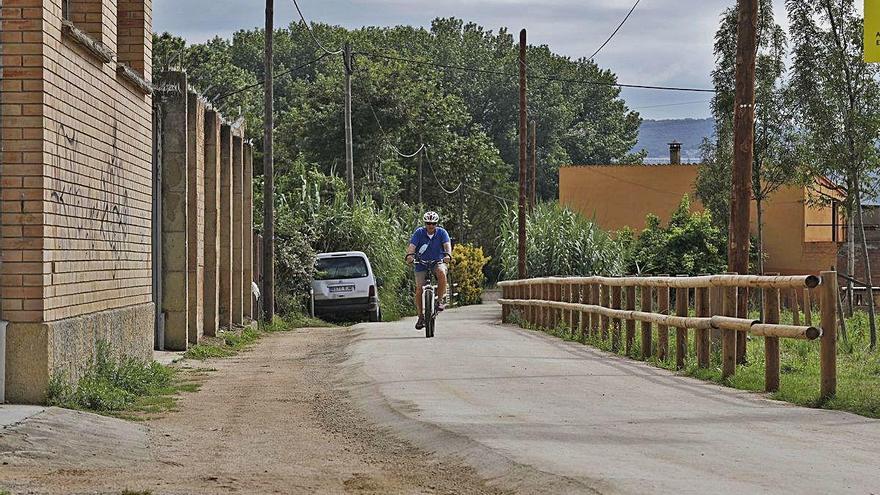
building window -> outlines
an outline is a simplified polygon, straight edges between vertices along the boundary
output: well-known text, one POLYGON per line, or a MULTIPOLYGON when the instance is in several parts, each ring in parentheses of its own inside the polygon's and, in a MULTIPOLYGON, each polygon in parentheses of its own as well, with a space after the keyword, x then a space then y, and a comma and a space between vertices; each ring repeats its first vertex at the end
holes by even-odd
POLYGON ((62 12, 65 20, 69 21, 77 28, 99 42, 104 42, 104 28, 103 21, 102 0, 63 0, 62 7, 62 12))

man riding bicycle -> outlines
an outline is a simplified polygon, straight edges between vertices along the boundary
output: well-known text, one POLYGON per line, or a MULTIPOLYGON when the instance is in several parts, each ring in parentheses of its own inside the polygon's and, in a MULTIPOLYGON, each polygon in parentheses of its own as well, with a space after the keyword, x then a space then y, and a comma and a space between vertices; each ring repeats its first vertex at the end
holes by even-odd
MULTIPOLYGON (((442 312, 445 308, 443 302, 447 288, 447 264, 451 258, 451 243, 448 231, 438 226, 439 216, 436 212, 428 211, 423 215, 424 227, 420 227, 414 232, 408 245, 406 258, 409 263, 414 263, 417 249, 420 249, 420 259, 424 261, 441 261, 434 270, 438 285, 437 295, 440 302, 437 309, 442 312), (421 251, 423 245, 428 246, 425 250, 421 251)), ((418 320, 416 324, 416 329, 421 329, 425 327, 424 311, 422 300, 422 292, 428 268, 421 264, 415 264, 415 291, 414 298, 418 313, 418 320)))

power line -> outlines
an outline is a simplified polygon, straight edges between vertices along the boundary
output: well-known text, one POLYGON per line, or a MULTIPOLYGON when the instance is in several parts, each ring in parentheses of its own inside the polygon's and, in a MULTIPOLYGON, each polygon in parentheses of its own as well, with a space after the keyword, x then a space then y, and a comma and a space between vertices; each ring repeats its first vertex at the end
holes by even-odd
POLYGON ((640 0, 636 0, 635 4, 633 6, 617 27, 605 41, 589 58, 591 60, 607 45, 622 27, 626 22, 632 14, 640 2, 640 0))
POLYGON ((416 151, 410 154, 406 154, 402 152, 395 146, 391 143, 388 135, 385 131, 380 121, 379 120, 372 103, 368 102, 373 116, 382 134, 387 145, 401 157, 406 158, 410 158, 414 157, 420 153, 426 146, 422 143, 416 151))
POLYGON ((343 50, 331 51, 325 48, 320 42, 316 36, 309 23, 305 18, 298 4, 297 0, 293 0, 294 5, 303 23, 311 36, 312 39, 317 46, 328 55, 338 55, 343 53, 343 50))
MULTIPOLYGON (((285 71, 275 74, 275 78, 283 77, 297 71, 316 63, 331 55, 325 53, 317 58, 308 62, 285 71)), ((263 86, 263 81, 262 81, 238 89, 219 96, 213 99, 213 102, 216 103, 236 94, 237 94, 259 87, 263 86)))
MULTIPOLYGON (((607 81, 603 81, 563 78, 548 76, 540 76, 530 74, 528 78, 556 82, 562 82, 580 84, 637 89, 640 89, 692 92, 701 92, 716 93, 714 89, 649 85, 619 83, 607 81)), ((400 61, 422 65, 427 65, 440 68, 472 72, 506 76, 513 78, 518 76, 518 74, 502 71, 457 65, 443 64, 426 60, 421 60, 409 58, 375 53, 363 52, 358 52, 359 55, 363 55, 369 57, 400 61)))
POLYGON ((460 181, 458 185, 455 189, 451 190, 446 189, 437 176, 434 170, 433 166, 426 149, 425 150, 425 156, 428 162, 429 167, 431 171, 432 175, 440 188, 446 193, 450 195, 455 193, 459 191, 463 184, 464 183, 460 181))
POLYGON ((635 107, 630 110, 641 110, 646 109, 666 107, 687 105, 703 103, 708 103, 712 100, 696 100, 692 101, 673 103, 653 105, 635 107))

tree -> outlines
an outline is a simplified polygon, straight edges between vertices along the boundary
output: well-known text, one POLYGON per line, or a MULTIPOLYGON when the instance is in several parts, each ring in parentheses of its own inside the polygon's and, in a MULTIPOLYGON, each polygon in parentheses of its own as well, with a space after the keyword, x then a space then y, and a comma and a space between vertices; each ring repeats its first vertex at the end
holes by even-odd
MULTIPOLYGON (((797 161, 792 158, 790 127, 792 115, 784 98, 786 88, 784 84, 787 42, 784 30, 775 22, 771 0, 760 0, 758 50, 756 61, 756 101, 754 155, 752 167, 752 199, 756 201, 757 225, 757 272, 763 274, 763 217, 765 201, 782 186, 803 181, 797 161)), ((738 11, 734 5, 723 12, 720 26, 715 37, 716 66, 712 73, 716 93, 712 101, 712 109, 715 120, 716 142, 706 140, 703 145, 703 162, 697 179, 696 193, 712 213, 719 227, 726 231, 729 208, 731 175, 730 164, 733 158, 733 123, 735 83, 735 65, 738 11)))
POLYGON ((865 274, 868 294, 871 349, 876 347, 876 326, 871 273, 862 215, 862 194, 876 187, 871 172, 880 166, 876 141, 880 135, 880 87, 878 66, 864 63, 862 40, 863 20, 857 15, 854 0, 821 0, 814 2, 786 0, 794 58, 789 101, 795 106, 797 121, 797 151, 803 162, 816 174, 842 180, 846 186, 846 209, 854 219, 865 261, 865 274))

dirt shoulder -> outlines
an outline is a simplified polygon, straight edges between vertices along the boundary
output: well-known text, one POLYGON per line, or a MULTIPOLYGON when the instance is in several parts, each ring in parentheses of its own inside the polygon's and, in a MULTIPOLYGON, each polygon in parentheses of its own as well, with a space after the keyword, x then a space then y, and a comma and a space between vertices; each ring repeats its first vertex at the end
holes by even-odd
POLYGON ((352 331, 337 329, 305 329, 265 337, 251 349, 235 357, 198 364, 212 369, 199 392, 184 395, 176 412, 148 422, 136 423, 52 408, 18 426, 0 432, 0 486, 15 494, 120 493, 124 490, 157 494, 276 493, 500 493, 487 485, 470 468, 440 459, 371 424, 352 404, 339 372, 352 331))

